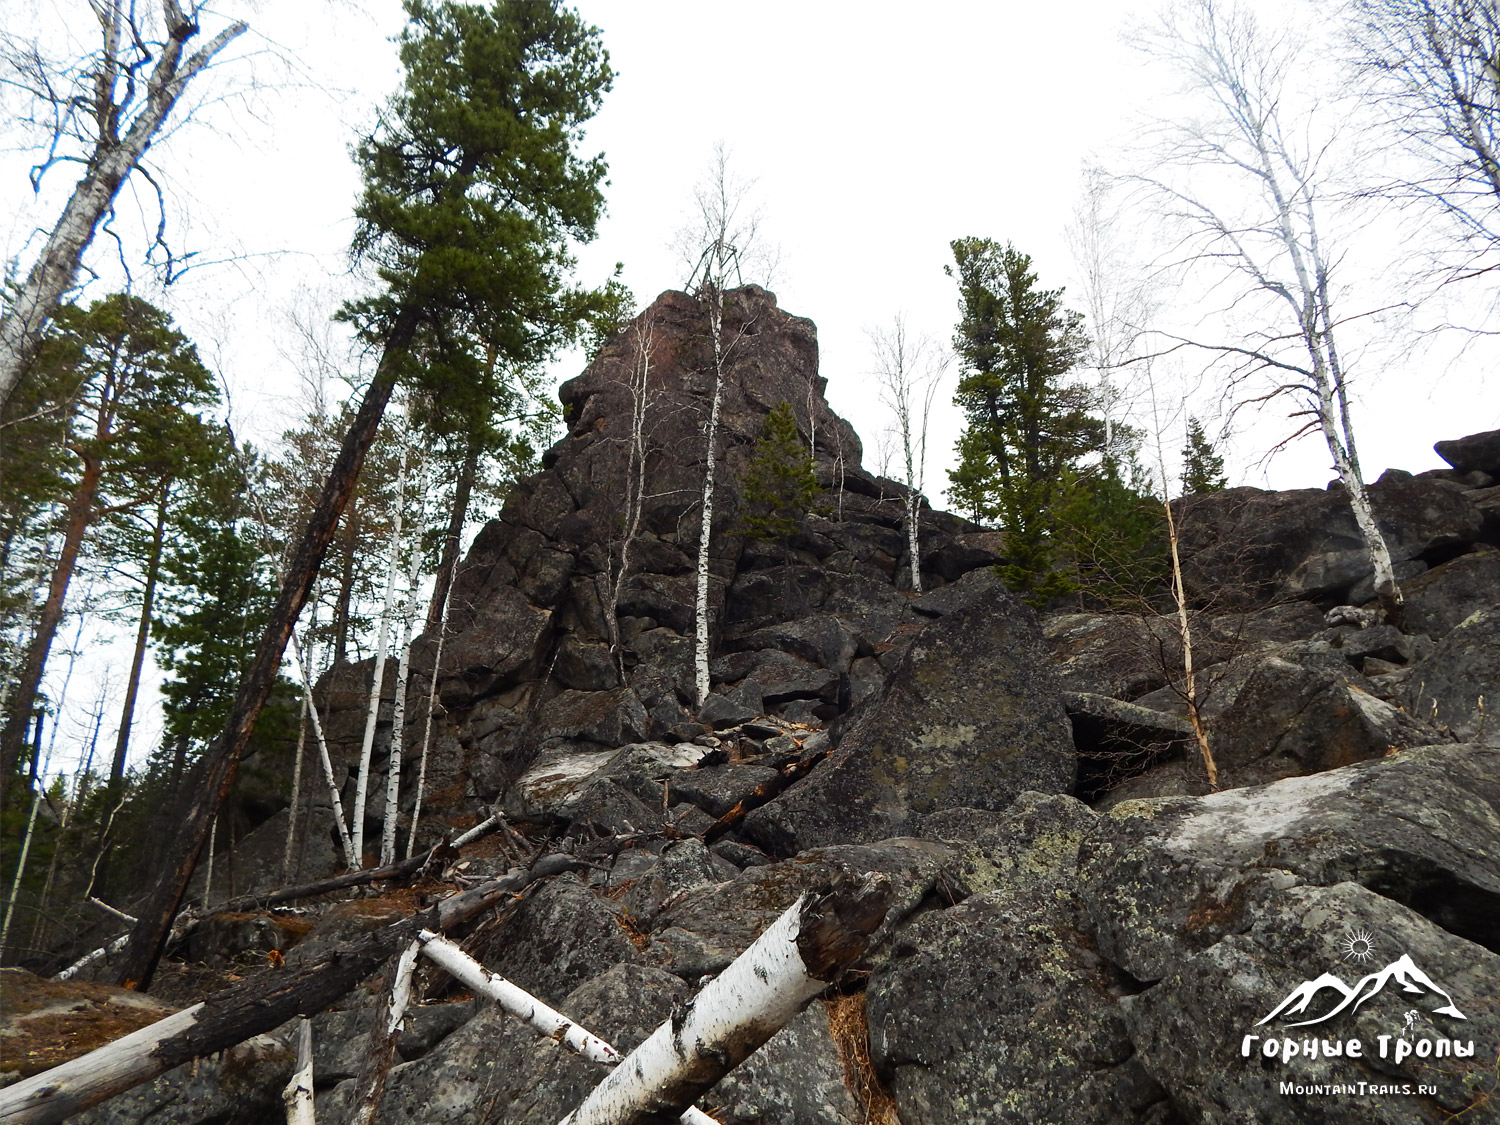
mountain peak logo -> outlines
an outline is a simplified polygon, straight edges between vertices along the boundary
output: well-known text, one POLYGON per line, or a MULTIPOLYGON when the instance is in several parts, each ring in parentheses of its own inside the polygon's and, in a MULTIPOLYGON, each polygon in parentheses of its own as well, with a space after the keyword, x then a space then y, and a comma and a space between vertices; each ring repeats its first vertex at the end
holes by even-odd
POLYGON ((1434 1014, 1442 1014, 1461 1019, 1467 1019, 1457 1008, 1451 995, 1437 984, 1413 962, 1409 955, 1404 954, 1378 971, 1369 974, 1351 986, 1333 973, 1325 973, 1313 980, 1302 982, 1274 1009, 1255 1026, 1260 1026, 1279 1016, 1287 1017, 1305 1014, 1315 998, 1325 990, 1331 990, 1343 997, 1331 1010, 1318 1017, 1291 1022, 1288 1026, 1302 1026, 1324 1022, 1348 1009, 1355 1009, 1380 992, 1393 981, 1399 985, 1403 993, 1419 995, 1429 993, 1442 997, 1447 1004, 1434 1010, 1434 1014))

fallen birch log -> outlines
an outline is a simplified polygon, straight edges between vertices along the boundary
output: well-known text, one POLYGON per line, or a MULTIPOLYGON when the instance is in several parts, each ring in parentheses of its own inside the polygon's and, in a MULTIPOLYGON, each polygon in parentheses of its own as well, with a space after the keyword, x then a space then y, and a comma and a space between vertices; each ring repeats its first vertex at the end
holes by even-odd
POLYGON ((233 1046, 253 1036, 276 1028, 299 1015, 310 1016, 326 1009, 374 973, 412 941, 422 929, 441 932, 471 918, 540 879, 583 866, 577 857, 557 853, 543 857, 526 870, 519 870, 446 899, 427 910, 378 931, 298 972, 272 972, 250 979, 206 1001, 69 1062, 0 1090, 0 1125, 53 1125, 181 1064, 233 1046))
POLYGON ((890 898, 889 884, 881 877, 804 895, 723 972, 616 1067, 560 1125, 633 1125, 673 1120, 782 1027, 864 952, 870 936, 884 919, 890 898))
MULTIPOLYGON (((450 941, 431 931, 422 931, 418 936, 423 954, 469 989, 494 1001, 502 1010, 526 1023, 544 1037, 552 1039, 586 1060, 612 1067, 618 1065, 625 1057, 608 1043, 508 980, 490 971, 450 941)), ((714 1119, 691 1105, 679 1118, 690 1125, 717 1125, 714 1119)))
POLYGON ((414 940, 402 952, 393 969, 385 1020, 376 1020, 370 1034, 369 1046, 355 1085, 353 1100, 356 1109, 351 1119, 351 1125, 373 1125, 395 1057, 412 991, 412 980, 417 960, 422 948, 420 940, 414 940))
POLYGON ((305 1016, 299 1021, 297 1054, 294 1072, 283 1091, 282 1097, 286 1108, 287 1125, 315 1125, 312 1027, 309 1019, 305 1016))

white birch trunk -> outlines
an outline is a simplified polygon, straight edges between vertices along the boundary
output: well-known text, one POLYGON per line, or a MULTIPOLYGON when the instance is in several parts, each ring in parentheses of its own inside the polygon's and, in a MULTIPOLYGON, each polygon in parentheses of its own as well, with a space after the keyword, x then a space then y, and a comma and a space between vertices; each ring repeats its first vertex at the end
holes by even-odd
POLYGON ((281 883, 286 884, 291 881, 292 860, 295 853, 297 819, 308 722, 308 701, 304 695, 300 717, 289 808, 289 818, 281 872, 281 883))
POLYGON ((55 975, 53 979, 61 981, 70 979, 83 969, 96 962, 123 948, 131 935, 128 931, 105 946, 100 947, 92 951, 55 975))
POLYGON ((392 531, 387 577, 378 634, 369 705, 362 743, 351 822, 352 844, 356 863, 363 867, 363 848, 365 815, 374 738, 376 733, 389 636, 390 618, 398 572, 403 519, 406 455, 403 447, 398 474, 396 511, 392 531))
POLYGON ((714 379, 711 409, 707 430, 705 478, 702 499, 702 513, 697 561, 697 578, 695 602, 695 689, 697 706, 701 708, 706 700, 711 686, 709 660, 710 647, 708 602, 709 582, 709 556, 712 527, 717 434, 722 396, 723 354, 722 328, 723 314, 722 276, 714 278, 710 295, 710 321, 714 353, 714 379))
MULTIPOLYGON (((625 1057, 608 1043, 504 978, 491 972, 449 940, 425 929, 419 935, 423 954, 472 991, 493 1001, 504 1011, 525 1023, 542 1036, 553 1040, 588 1061, 613 1067, 625 1057)), ((680 1119, 693 1125, 715 1125, 714 1120, 691 1106, 680 1119)))
POLYGON ((382 866, 395 862, 396 842, 399 812, 399 791, 403 749, 407 686, 409 674, 412 639, 408 622, 398 661, 384 815, 380 862, 382 866))
POLYGON ((0 955, 4 951, 26 867, 42 796, 43 777, 39 774, 31 804, 22 844, 4 916, 3 924, 0 924, 0 955))
POLYGON ((453 584, 450 580, 448 592, 445 596, 439 620, 438 637, 429 687, 427 708, 420 754, 412 815, 407 845, 407 856, 415 855, 418 828, 425 792, 425 782, 435 706, 437 699, 437 686, 441 665, 446 629, 446 623, 453 584))
POLYGON ((352 871, 358 869, 354 847, 343 813, 342 799, 334 774, 326 739, 323 731, 306 668, 299 656, 295 633, 289 639, 287 651, 297 673, 304 692, 304 700, 311 722, 325 779, 329 789, 332 815, 338 830, 341 846, 347 867, 352 871))
MULTIPOLYGON (((1198 706, 1191 631, 1185 590, 1180 563, 1179 541, 1170 500, 1165 500, 1165 504, 1172 566, 1172 590, 1176 604, 1179 636, 1183 656, 1185 700, 1190 720, 1205 768, 1211 791, 1217 792, 1219 788, 1218 769, 1198 706)), ((1163 481, 1165 485, 1165 469, 1163 464, 1163 481)))
POLYGON ((295 1069, 282 1094, 283 1101, 286 1108, 287 1125, 316 1125, 314 1094, 313 1051, 312 1027, 309 1018, 301 1017, 298 1027, 298 1042, 295 1069))
POLYGON ((780 1029, 862 953, 869 935, 884 917, 889 888, 878 883, 855 895, 803 896, 681 1011, 677 1012, 613 1070, 561 1125, 627 1125, 647 1115, 672 1113, 696 1099, 780 1029))
MULTIPOLYGON (((101 134, 80 179, 38 258, 0 318, 0 407, 6 402, 34 357, 43 333, 66 292, 72 286, 84 253, 122 186, 160 130, 185 87, 227 44, 246 30, 247 25, 240 21, 225 29, 184 62, 184 46, 199 30, 195 19, 186 18, 175 0, 162 0, 167 34, 152 72, 145 79, 145 93, 123 139, 112 136, 113 121, 99 123, 101 134)), ((118 71, 124 5, 111 4, 109 14, 101 14, 108 74, 100 74, 99 88, 118 71)), ((115 110, 131 107, 110 105, 108 117, 115 118, 115 110)))

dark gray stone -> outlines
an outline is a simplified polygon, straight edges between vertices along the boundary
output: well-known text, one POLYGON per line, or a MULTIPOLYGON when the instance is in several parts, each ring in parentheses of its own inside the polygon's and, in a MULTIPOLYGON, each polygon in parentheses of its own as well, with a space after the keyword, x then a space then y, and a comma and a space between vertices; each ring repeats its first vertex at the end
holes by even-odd
POLYGON ((1471 614, 1439 641, 1433 652, 1414 669, 1401 694, 1408 712, 1462 739, 1496 739, 1496 723, 1487 714, 1500 708, 1500 602, 1471 614))
POLYGON ((482 931, 465 943, 467 950, 476 958, 548 1003, 556 1007, 572 989, 611 966, 641 959, 618 915, 617 905, 591 892, 570 875, 554 879, 524 899, 508 920, 488 933, 482 931))
POLYGON ((1473 434, 1462 438, 1435 442, 1433 449, 1458 472, 1465 473, 1477 470, 1493 477, 1500 476, 1500 429, 1473 434))
POLYGON ((1405 601, 1405 624, 1408 631, 1440 639, 1474 612, 1500 600, 1500 551, 1485 549, 1465 554, 1440 565, 1401 587, 1405 601))
POLYGON ((828 759, 783 796, 748 815, 742 831, 748 838, 784 855, 810 846, 875 840, 904 833, 913 817, 951 807, 1002 808, 1024 789, 1067 791, 1073 786, 1077 763, 1059 685, 1031 611, 1004 590, 993 589, 966 608, 937 621, 915 639, 878 697, 863 705, 828 759))
POLYGON ((1256 658, 1251 672, 1229 706, 1208 724, 1223 786, 1260 783, 1282 777, 1321 771, 1381 756, 1396 747, 1419 745, 1433 740, 1433 732, 1377 696, 1375 687, 1353 670, 1343 656, 1333 653, 1287 654, 1256 658))

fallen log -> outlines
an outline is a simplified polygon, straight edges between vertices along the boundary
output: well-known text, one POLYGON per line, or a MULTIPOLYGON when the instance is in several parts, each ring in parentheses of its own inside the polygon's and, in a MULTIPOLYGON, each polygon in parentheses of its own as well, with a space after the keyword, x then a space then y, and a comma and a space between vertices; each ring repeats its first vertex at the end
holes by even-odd
POLYGON ((555 853, 538 859, 528 870, 517 870, 448 898, 425 911, 382 929, 298 972, 272 972, 248 980, 197 1005, 78 1058, 0 1090, 0 1125, 52 1125, 186 1062, 225 1049, 301 1015, 310 1016, 324 1010, 359 985, 415 939, 420 930, 440 932, 466 921, 538 880, 583 866, 575 856, 555 853))
POLYGON ((723 972, 616 1067, 560 1125, 662 1125, 676 1120, 682 1112, 779 1030, 864 952, 870 937, 883 920, 890 901, 890 884, 881 877, 868 878, 862 882, 828 887, 801 897, 723 972))
POLYGON ((378 881, 400 879, 416 874, 435 858, 449 858, 450 852, 493 832, 505 824, 501 814, 495 814, 466 831, 451 842, 441 843, 418 855, 385 866, 352 872, 310 883, 259 894, 250 894, 223 901, 202 914, 200 919, 227 912, 238 912, 263 908, 285 902, 313 897, 378 881))
MULTIPOLYGON (((423 954, 479 996, 490 998, 504 1011, 525 1023, 542 1036, 553 1040, 587 1060, 607 1066, 615 1066, 625 1057, 608 1043, 508 980, 490 971, 450 941, 430 931, 424 931, 418 935, 423 954)), ((714 1119, 694 1107, 689 1107, 678 1119, 691 1125, 717 1125, 714 1119)))

